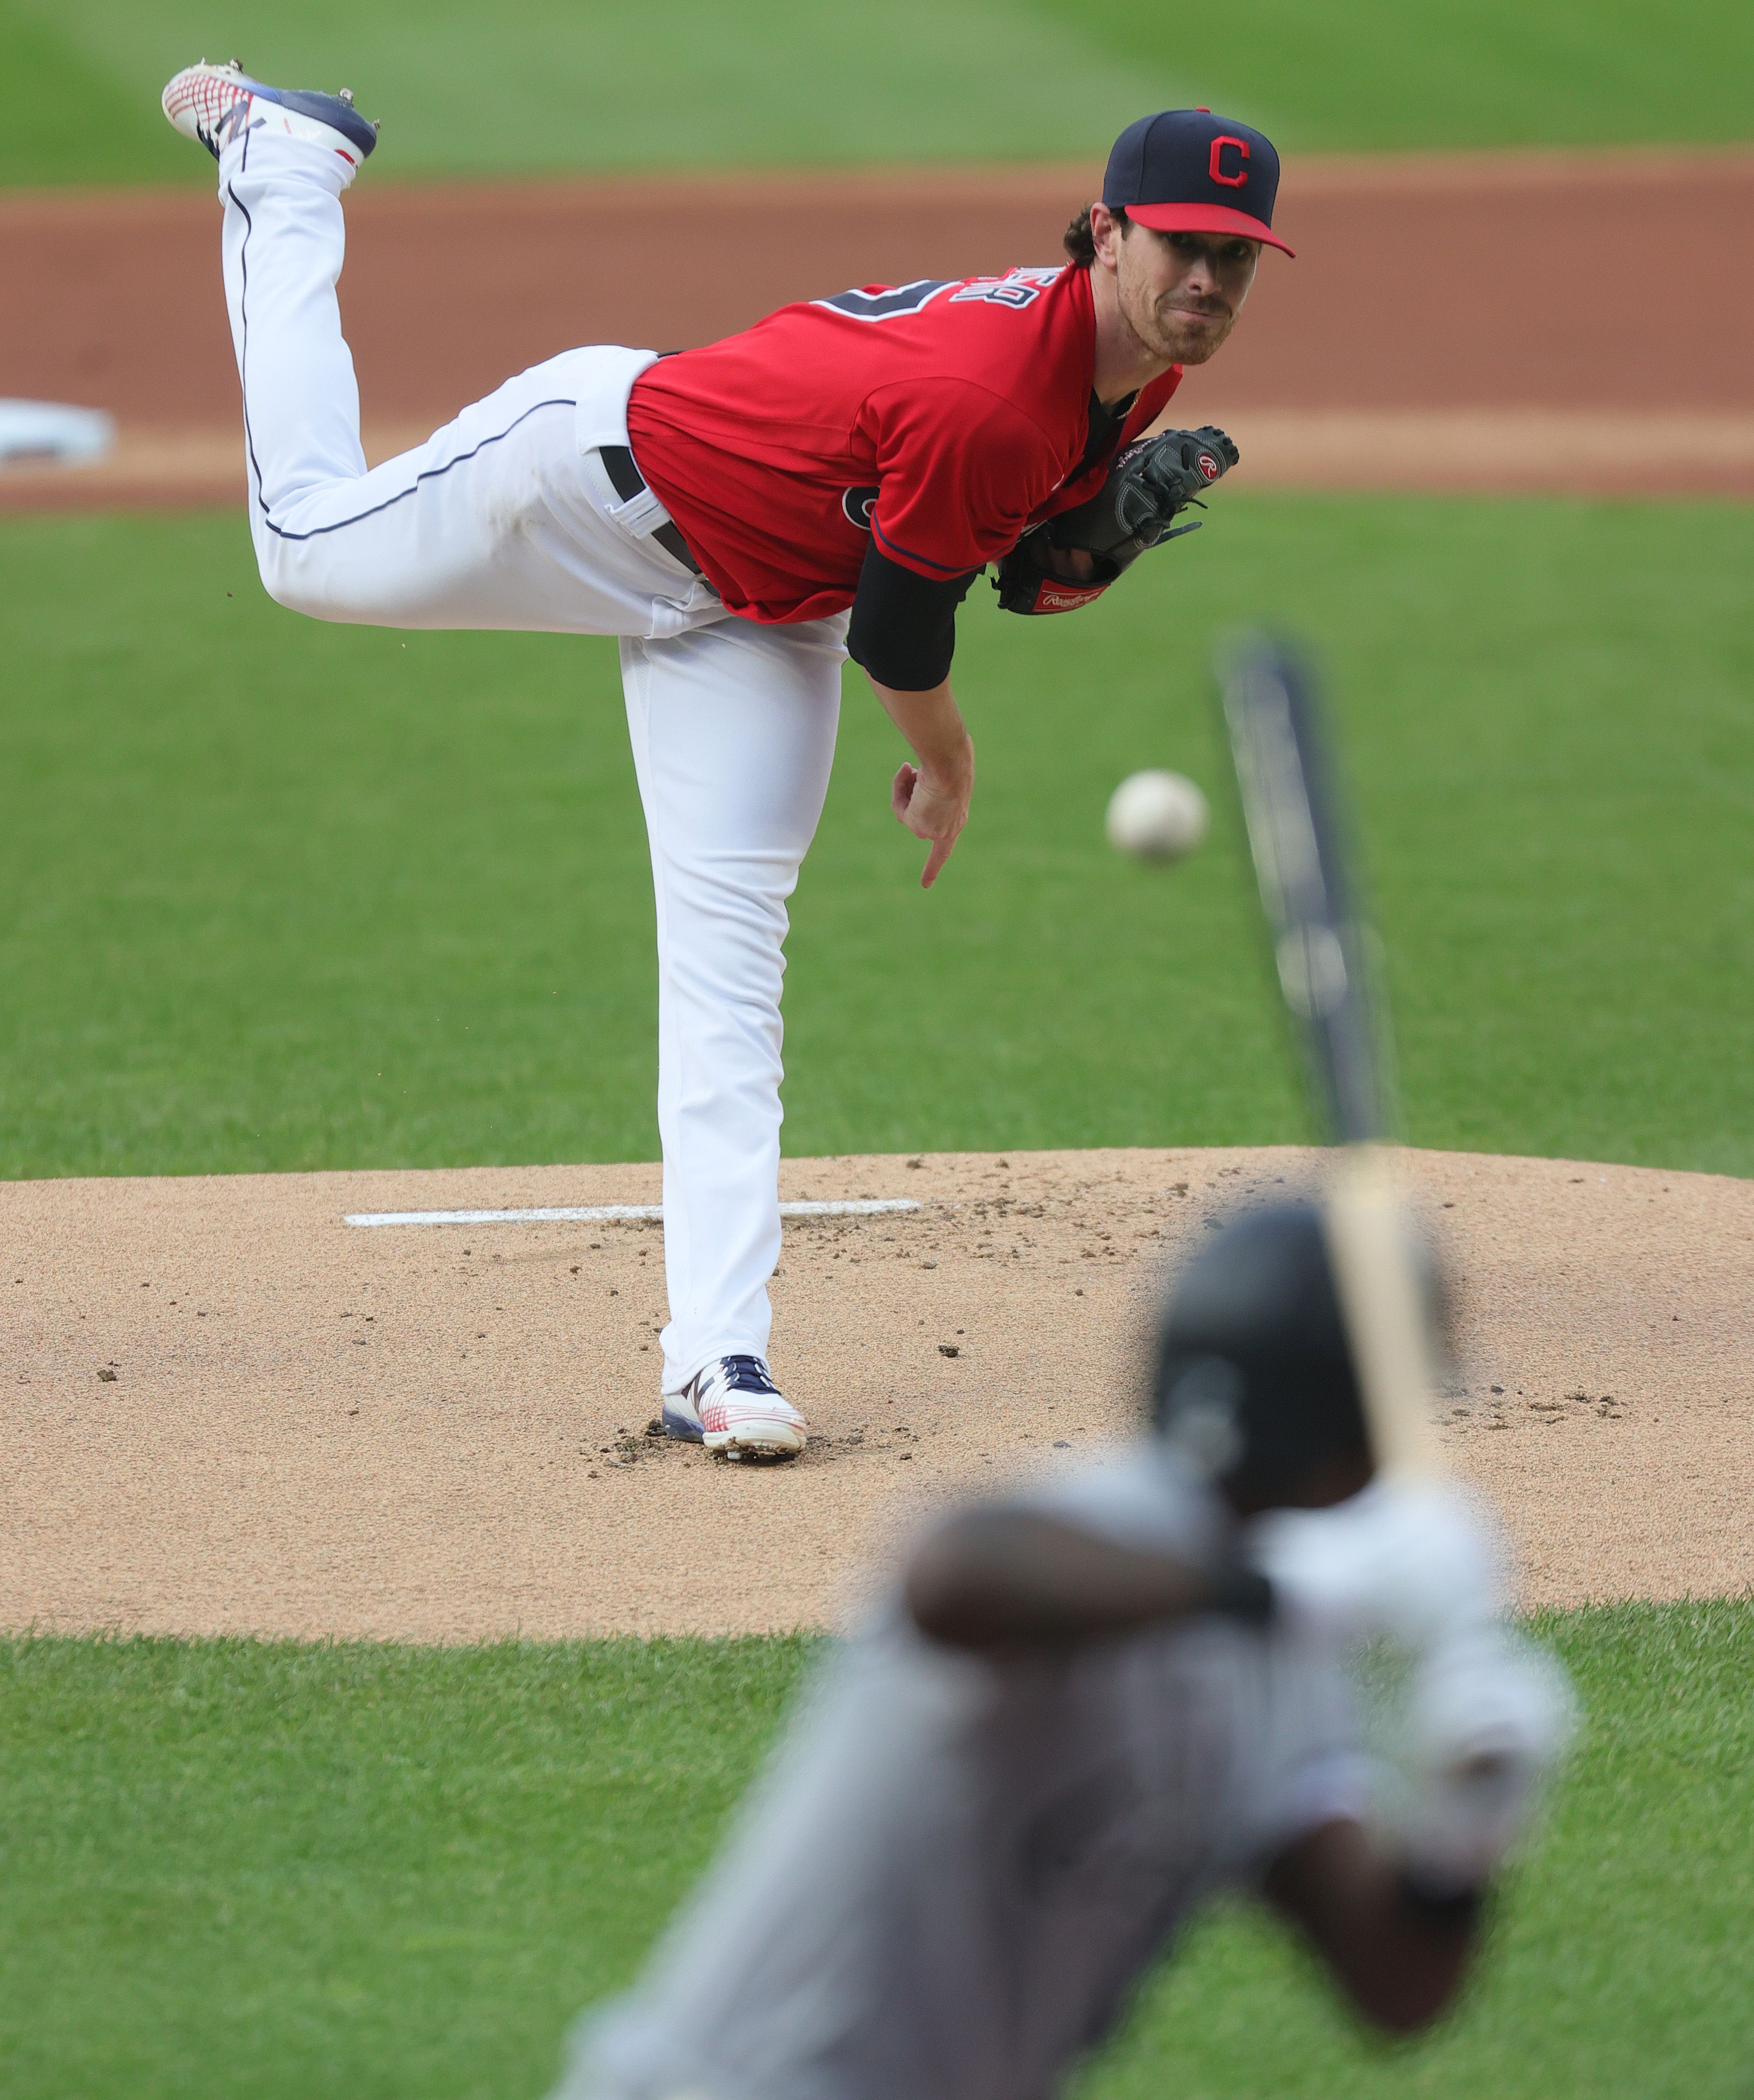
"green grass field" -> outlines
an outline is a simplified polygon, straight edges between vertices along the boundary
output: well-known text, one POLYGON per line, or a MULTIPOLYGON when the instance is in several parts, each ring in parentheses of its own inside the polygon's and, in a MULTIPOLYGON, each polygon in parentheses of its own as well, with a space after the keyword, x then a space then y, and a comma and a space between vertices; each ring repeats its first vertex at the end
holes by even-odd
MULTIPOLYGON (((1754 721, 1754 510, 1728 506, 1237 495, 1086 615, 1025 624, 976 601, 964 614, 958 677, 981 762, 976 818, 937 889, 916 889, 917 849, 888 815, 886 783, 901 747, 851 675, 829 810, 795 901, 787 995, 788 1151, 1278 1141, 1304 1132, 1229 809, 1204 665, 1215 629, 1265 611, 1315 637, 1336 673, 1392 962, 1411 1136, 1431 1145, 1754 1171, 1754 871, 1746 854, 1754 721), (1118 862, 1100 836, 1104 798, 1122 774, 1149 762, 1178 765, 1213 792, 1218 820, 1210 847, 1171 874, 1118 862)), ((650 886, 610 644, 557 638, 412 635, 326 627, 279 611, 260 593, 240 518, 14 520, 0 529, 0 1176, 654 1158, 650 886)))
MULTIPOLYGON (((483 2100, 544 2091, 571 2015, 628 1979, 651 1936, 703 1860, 807 1656, 804 1643, 614 1643, 456 1650, 44 1640, 0 1644, 0 2058, 8 2100, 304 2100, 313 2093, 483 2100)), ((1611 2091, 1632 2100, 1739 2100, 1746 2092, 1745 2013, 1754 1985, 1747 1830, 1754 1819, 1754 1727, 1745 1692, 1754 1657, 1754 1606, 1703 1604, 1590 1611, 1547 1622, 1595 1718, 1537 1852, 1515 1884, 1485 1969, 1461 2014, 1427 2040, 1389 2048, 1361 2036, 1276 1933, 1241 1915, 1205 1922, 1080 2090, 1081 2100, 1533 2100, 1611 2091)))
POLYGON ((653 0, 635 10, 597 0, 522 0, 489 12, 453 0, 386 0, 365 11, 341 1, 0 0, 0 183, 205 181, 205 161, 161 123, 156 98, 168 74, 196 55, 240 54, 262 76, 306 86, 350 85, 386 125, 381 167, 387 178, 601 169, 1099 157, 1120 126, 1150 107, 1198 101, 1265 124, 1292 150, 1744 139, 1753 135, 1754 15, 1729 0, 1664 9, 1655 0, 1430 1, 1414 10, 1383 0, 1245 0, 1223 10, 1164 6, 1163 0, 875 0, 857 9, 827 9, 814 0, 653 0))

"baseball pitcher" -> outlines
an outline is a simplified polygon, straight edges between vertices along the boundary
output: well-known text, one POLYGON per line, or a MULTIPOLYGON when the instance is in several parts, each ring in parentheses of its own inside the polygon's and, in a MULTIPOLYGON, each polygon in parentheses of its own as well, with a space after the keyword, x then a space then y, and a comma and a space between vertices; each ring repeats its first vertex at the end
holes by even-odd
POLYGON ((1465 1973, 1492 1882, 1570 1728, 1569 1693, 1556 1665, 1504 1624, 1501 1568, 1492 1533, 1452 1490, 1380 1481, 1319 1212, 1287 1203, 1232 1224, 1186 1269, 1166 1309, 1155 1379, 1155 1436, 1063 1485, 952 1516, 918 1545, 892 1598, 817 1682, 723 1853, 628 1996, 580 2024, 560 2100, 1044 2100, 1120 2018, 1132 1987, 1205 1899, 1224 1888, 1254 1895, 1300 1932, 1363 2016, 1392 2032, 1414 2032, 1443 2010, 1465 1973), (1369 1639, 1390 1643, 1408 1661, 1395 1782, 1363 1745, 1348 1663, 1369 1639))
POLYGON ((668 1325, 663 1333, 663 1418, 670 1432, 738 1456, 795 1454, 806 1426, 769 1376, 768 1280, 778 1260, 782 949, 789 899, 823 805, 848 652, 913 750, 891 790, 895 815, 928 847, 922 881, 932 884, 968 818, 975 757, 949 682, 958 605, 989 565, 1004 608, 1035 616, 1087 605, 1148 548, 1198 523, 1183 514, 1237 458, 1221 431, 1161 429, 1183 366, 1210 358, 1234 325, 1271 229, 1278 157, 1260 132, 1201 111, 1168 111, 1133 124, 1114 147, 1103 192, 1067 233, 1069 262, 994 277, 860 288, 784 308, 738 336, 676 355, 603 345, 566 353, 517 377, 411 452, 367 471, 359 440, 358 390, 333 291, 345 252, 342 196, 377 141, 350 97, 276 89, 205 61, 170 82, 165 112, 218 160, 225 289, 242 388, 251 528, 264 586, 277 602, 318 618, 408 628, 510 629, 615 635, 656 887, 668 1325))

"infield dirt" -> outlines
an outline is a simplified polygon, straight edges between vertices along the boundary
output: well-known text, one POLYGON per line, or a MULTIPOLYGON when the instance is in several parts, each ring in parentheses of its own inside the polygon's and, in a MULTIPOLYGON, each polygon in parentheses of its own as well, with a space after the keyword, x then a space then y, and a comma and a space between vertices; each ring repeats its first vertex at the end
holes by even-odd
MULTIPOLYGON (((811 1418, 814 1440, 800 1462, 757 1469, 650 1437, 664 1300, 659 1229, 640 1223, 350 1227, 352 1211, 652 1202, 656 1167, 613 1166, 0 1184, 4 1339, 0 1343, 0 1626, 19 1628, 453 1639, 773 1630, 833 1622, 888 1544, 947 1497, 1070 1467, 1138 1419, 1143 1338, 1164 1268, 1231 1209, 1306 1181, 1311 1154, 1258 1149, 865 1158, 787 1162, 787 1198, 907 1198, 914 1212, 790 1223, 776 1284, 775 1370, 811 1418)), ((1461 1357, 1440 1407, 1448 1457, 1499 1502, 1517 1542, 1527 1603, 1740 1593, 1754 1580, 1754 1372, 1746 1348, 1754 1182, 1556 1161, 1415 1153, 1408 1165, 1461 1282, 1461 1357)))
MULTIPOLYGON (((1243 446, 1240 485, 1754 494, 1754 278, 1736 263, 1754 242, 1754 152, 1734 150, 1303 159, 1288 166, 1277 218, 1298 258, 1267 257, 1245 319, 1220 356, 1183 388, 1188 421, 1221 421, 1243 446)), ((1100 188, 1100 170, 1075 166, 464 186, 385 182, 373 165, 350 197, 342 310, 360 377, 369 458, 402 451, 516 371, 583 342, 684 347, 743 328, 785 302, 859 284, 966 275, 1056 259, 1068 218, 1100 188)), ((114 457, 91 470, 0 474, 0 508, 241 501, 244 483, 236 378, 219 285, 218 209, 193 150, 187 192, 0 197, 0 393, 107 408, 121 431, 114 457)))

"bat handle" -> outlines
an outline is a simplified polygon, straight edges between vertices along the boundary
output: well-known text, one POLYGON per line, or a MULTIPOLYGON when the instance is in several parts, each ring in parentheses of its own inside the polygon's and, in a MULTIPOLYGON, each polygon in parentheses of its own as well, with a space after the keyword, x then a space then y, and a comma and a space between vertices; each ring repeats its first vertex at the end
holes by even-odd
POLYGON ((1390 1148, 1373 1141, 1339 1148, 1324 1215, 1329 1248, 1380 1473, 1400 1477, 1432 1477, 1442 1470, 1430 1411, 1434 1383, 1432 1337, 1413 1242, 1390 1148))

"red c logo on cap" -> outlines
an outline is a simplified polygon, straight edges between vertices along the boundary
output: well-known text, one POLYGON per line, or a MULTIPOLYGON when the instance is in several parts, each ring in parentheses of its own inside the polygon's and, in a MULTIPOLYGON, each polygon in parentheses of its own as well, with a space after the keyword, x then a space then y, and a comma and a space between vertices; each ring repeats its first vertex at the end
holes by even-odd
POLYGON ((1235 148, 1241 162, 1246 164, 1250 157, 1250 147, 1244 139, 1227 135, 1215 137, 1211 143, 1209 161, 1209 173, 1213 182, 1226 187, 1240 188, 1246 185, 1249 177, 1245 165, 1233 174, 1223 172, 1222 161, 1223 150, 1227 147, 1235 148))

